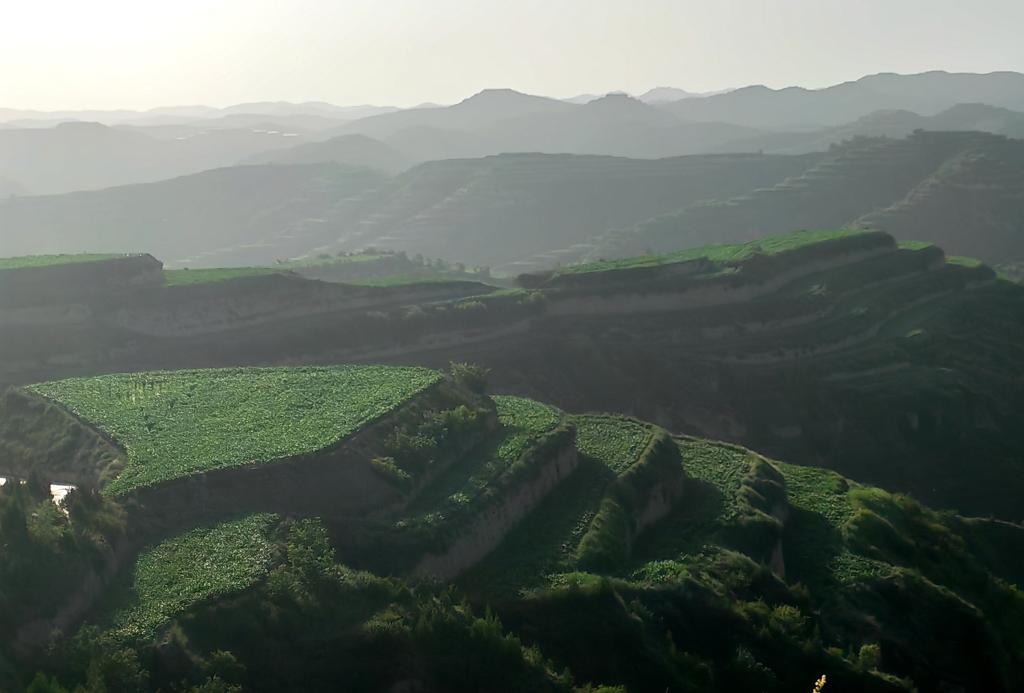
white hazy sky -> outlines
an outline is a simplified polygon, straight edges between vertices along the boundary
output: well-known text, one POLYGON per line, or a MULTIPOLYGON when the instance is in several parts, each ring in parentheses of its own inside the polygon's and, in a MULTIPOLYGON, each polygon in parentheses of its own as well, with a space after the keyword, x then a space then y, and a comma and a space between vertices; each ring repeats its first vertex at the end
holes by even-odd
POLYGON ((323 100, 341 104, 411 105, 424 101, 455 102, 485 87, 504 87, 559 97, 621 89, 636 93, 661 84, 701 91, 749 84, 821 86, 884 71, 907 73, 938 69, 979 72, 1024 69, 1024 0, 557 0, 0 0, 0 107, 49 109, 132 108, 201 103, 217 106, 252 100, 323 100))

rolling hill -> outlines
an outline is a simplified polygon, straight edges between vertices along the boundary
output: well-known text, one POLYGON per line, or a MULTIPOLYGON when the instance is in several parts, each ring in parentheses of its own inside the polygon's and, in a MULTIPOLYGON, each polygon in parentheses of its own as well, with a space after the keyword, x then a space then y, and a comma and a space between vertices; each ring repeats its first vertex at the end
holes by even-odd
POLYGON ((606 157, 524 154, 426 163, 409 170, 365 198, 364 204, 340 210, 328 222, 339 248, 385 247, 433 257, 442 256, 474 265, 489 265, 500 271, 512 272, 533 266, 550 266, 559 261, 557 254, 545 257, 545 253, 588 242, 603 230, 612 229, 699 200, 748 191, 792 175, 814 162, 811 158, 740 155, 671 158, 649 161, 606 157))
POLYGON ((344 168, 331 163, 288 166, 244 166, 218 169, 164 181, 54 196, 18 197, 0 201, 0 250, 8 255, 71 252, 122 252, 138 248, 150 248, 170 262, 192 266, 263 263, 307 252, 321 242, 319 232, 328 209, 382 183, 382 177, 367 170, 344 168), (219 260, 218 251, 226 257, 219 260))
POLYGON ((90 122, 65 122, 49 128, 0 130, 0 175, 19 181, 25 193, 36 195, 53 194, 154 181, 234 164, 243 158, 259 152, 295 146, 296 137, 287 137, 283 131, 255 130, 249 127, 222 129, 205 129, 176 126, 172 137, 149 135, 146 128, 116 128, 90 122))
POLYGON ((310 142, 279 151, 261 153, 250 157, 241 163, 250 164, 305 164, 330 162, 343 165, 368 168, 388 174, 397 174, 410 167, 412 163, 404 154, 383 143, 362 135, 340 135, 322 142, 310 142))
POLYGON ((834 228, 849 225, 869 225, 892 233, 902 240, 938 239, 953 253, 980 257, 992 262, 1004 262, 1024 256, 1021 238, 1016 232, 1022 212, 1019 181, 1022 174, 1024 142, 984 133, 917 132, 905 139, 855 138, 831 149, 828 155, 801 173, 775 184, 736 197, 698 203, 620 231, 609 233, 585 253, 588 258, 634 255, 649 249, 668 251, 715 242, 740 241, 797 228, 834 228))
POLYGON ((1024 113, 978 103, 959 104, 932 116, 924 116, 905 110, 885 110, 874 112, 847 124, 809 132, 783 133, 767 133, 734 140, 721 147, 722 151, 762 151, 768 153, 802 153, 827 150, 831 145, 856 137, 886 137, 899 139, 910 135, 917 130, 942 131, 972 131, 987 132, 1019 139, 1024 138, 1024 113))

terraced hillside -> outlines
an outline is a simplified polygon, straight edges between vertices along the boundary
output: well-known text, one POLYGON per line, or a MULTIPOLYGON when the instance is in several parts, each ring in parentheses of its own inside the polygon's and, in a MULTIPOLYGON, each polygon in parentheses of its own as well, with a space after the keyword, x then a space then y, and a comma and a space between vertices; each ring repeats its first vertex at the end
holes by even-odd
MULTIPOLYGON (((63 266, 0 272, 0 286, 11 287, 20 282, 23 287, 0 294, 0 383, 27 383, 85 374, 123 370, 268 364, 276 362, 295 340, 314 339, 313 332, 346 328, 356 318, 418 302, 443 301, 485 293, 494 287, 465 279, 467 273, 453 275, 419 266, 420 274, 403 278, 392 277, 380 286, 359 286, 310 280, 299 275, 303 267, 162 270, 153 258, 118 261, 143 272, 144 283, 135 282, 135 271, 124 276, 100 263, 83 263, 82 272, 63 266)), ((312 273, 330 273, 326 267, 312 267, 312 273)))
POLYGON ((927 238, 942 246, 950 253, 980 257, 996 264, 1024 260, 1021 244, 1021 230, 1024 226, 1024 140, 1004 141, 992 139, 970 148, 947 161, 933 174, 909 191, 905 197, 884 208, 865 215, 856 221, 859 226, 884 229, 899 238, 927 238))
POLYGON ((440 374, 427 370, 367 366, 347 368, 183 371, 117 375, 59 381, 30 386, 24 391, 49 399, 96 428, 126 452, 125 465, 106 486, 110 493, 120 494, 222 468, 278 461, 327 449, 440 380, 440 374), (280 411, 306 412, 301 418, 281 419, 280 411))
POLYGON ((548 267, 561 259, 547 252, 587 243, 602 231, 619 228, 702 199, 736 195, 775 182, 805 169, 814 158, 732 155, 645 160, 608 157, 532 154, 511 154, 481 158, 430 162, 413 168, 365 199, 365 204, 348 206, 331 215, 329 223, 342 249, 354 249, 364 246, 384 247, 432 257, 445 257, 473 265, 490 265, 495 271, 518 272, 531 266, 548 267))
MULTIPOLYGON (((621 686, 627 690, 788 691, 813 683, 822 673, 837 691, 945 690, 957 686, 1009 692, 1021 685, 1024 568, 1011 549, 1024 548, 1024 527, 936 512, 911 499, 857 483, 828 470, 779 463, 739 446, 668 433, 653 424, 615 414, 569 414, 527 398, 487 397, 498 416, 495 428, 423 485, 409 486, 424 452, 422 436, 466 423, 465 414, 392 422, 391 456, 374 460, 380 474, 408 497, 387 511, 324 522, 299 513, 246 515, 152 539, 124 564, 85 617, 87 624, 35 663, 67 685, 83 681, 131 690, 165 685, 239 685, 245 690, 289 690, 331 682, 362 689, 407 686, 423 688, 570 691, 589 684, 621 686)), ((479 387, 481 372, 462 366, 451 377, 479 387)))
POLYGON ((806 233, 656 257, 649 256, 523 277, 520 290, 498 290, 474 283, 430 283, 380 287, 331 286, 287 276, 256 277, 159 289, 148 299, 139 291, 122 308, 105 305, 72 322, 60 308, 59 320, 13 331, 0 345, 4 380, 25 383, 110 371, 112 362, 134 370, 207 367, 234 364, 385 362, 443 367, 451 361, 472 361, 493 368, 496 388, 553 402, 568 411, 614 410, 654 421, 670 430, 740 442, 793 462, 830 467, 861 481, 912 494, 934 505, 1019 520, 1022 391, 1020 381, 1022 290, 979 263, 949 262, 940 248, 924 243, 898 245, 884 232, 806 233))
POLYGON ((492 404, 436 371, 416 367, 340 366, 325 368, 230 369, 141 373, 55 381, 8 392, 2 403, 4 413, 0 441, 5 476, 59 480, 87 488, 99 487, 105 497, 132 503, 134 528, 144 534, 244 511, 305 513, 336 517, 399 505, 451 462, 486 437, 497 424, 492 404), (414 437, 411 441, 386 437, 396 427, 414 437))
POLYGON ((951 133, 917 132, 905 139, 857 138, 832 148, 828 157, 798 174, 750 193, 682 206, 679 210, 606 235, 581 257, 592 259, 636 255, 652 249, 659 253, 712 243, 737 242, 796 229, 837 228, 868 223, 903 240, 929 239, 948 245, 956 251, 994 262, 1024 255, 1024 247, 1013 230, 1021 218, 1019 187, 1023 142, 988 134, 964 132, 951 133))

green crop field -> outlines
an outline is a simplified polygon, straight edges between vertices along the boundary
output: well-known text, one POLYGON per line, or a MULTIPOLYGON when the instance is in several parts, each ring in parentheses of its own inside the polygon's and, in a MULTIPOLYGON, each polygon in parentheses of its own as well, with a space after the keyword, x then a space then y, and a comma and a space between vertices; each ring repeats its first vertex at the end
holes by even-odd
POLYGON ((791 521, 793 526, 787 546, 787 565, 810 583, 837 582, 846 583, 887 573, 892 567, 850 551, 844 539, 844 529, 854 514, 854 506, 850 498, 850 491, 858 487, 830 470, 779 463, 775 463, 785 478, 789 503, 798 512, 791 521))
POLYGON ((767 236, 746 243, 703 246, 666 254, 642 256, 568 266, 559 270, 560 274, 586 273, 610 270, 657 266, 682 262, 703 257, 716 262, 736 262, 748 259, 757 254, 773 255, 812 244, 844 237, 859 235, 869 232, 863 230, 852 229, 846 230, 801 231, 777 236, 767 236))
POLYGON ((416 367, 362 366, 261 368, 191 370, 109 375, 50 382, 31 386, 26 389, 54 400, 112 437, 127 451, 127 463, 122 473, 107 486, 107 492, 114 495, 208 470, 254 462, 265 462, 316 451, 334 444, 441 379, 440 372, 416 367))
POLYGON ((922 241, 915 241, 910 240, 906 241, 900 241, 898 244, 898 248, 906 250, 922 250, 933 247, 933 243, 922 241))
POLYGON ((275 274, 286 274, 288 270, 270 267, 239 267, 237 268, 180 269, 164 269, 165 285, 170 286, 179 286, 220 282, 245 277, 263 276, 275 274))
POLYGON ((38 255, 4 258, 0 258, 0 270, 46 267, 103 261, 127 257, 129 256, 124 254, 60 254, 58 255, 38 255))
POLYGON ((969 268, 976 268, 981 267, 984 263, 980 260, 976 258, 963 256, 948 256, 946 260, 949 264, 961 266, 969 268))
POLYGON ((617 474, 621 473, 635 462, 650 439, 651 429, 649 425, 622 417, 602 415, 583 415, 574 418, 577 428, 577 447, 579 452, 605 465, 617 474))
POLYGON ((554 429, 561 421, 562 415, 560 411, 553 407, 533 400, 515 396, 499 395, 493 397, 498 411, 499 419, 507 433, 497 450, 498 459, 508 463, 515 462, 536 438, 554 429))
POLYGON ((260 514, 210 527, 198 528, 163 542, 143 552, 136 561, 131 580, 129 604, 115 613, 111 630, 120 639, 130 640, 151 637, 174 616, 200 601, 241 591, 253 585, 267 573, 274 558, 275 550, 269 536, 278 519, 275 515, 260 514))

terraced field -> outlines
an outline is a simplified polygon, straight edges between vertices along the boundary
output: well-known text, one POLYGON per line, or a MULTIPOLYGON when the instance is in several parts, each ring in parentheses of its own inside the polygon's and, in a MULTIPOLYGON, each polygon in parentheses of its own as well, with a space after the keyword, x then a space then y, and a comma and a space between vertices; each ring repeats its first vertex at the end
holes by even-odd
POLYGON ((339 366, 333 367, 257 368, 171 371, 102 376, 64 380, 30 386, 27 390, 56 401, 112 438, 127 451, 127 465, 105 490, 115 495, 213 469, 258 462, 266 462, 327 448, 442 379, 439 372, 419 367, 339 366))
POLYGON ((1021 252, 1005 221, 1020 213, 1021 146, 1018 142, 978 132, 918 132, 904 139, 860 138, 836 146, 826 157, 800 173, 733 197, 719 196, 711 202, 700 201, 627 228, 609 232, 595 242, 583 259, 636 255, 648 248, 661 253, 712 242, 741 240, 798 229, 857 227, 884 229, 902 240, 922 239, 935 240, 951 251, 980 256, 990 260, 1017 257, 1021 252), (953 167, 956 181, 949 183, 941 172, 953 167), (936 194, 950 185, 958 189, 956 195, 936 194), (964 234, 963 228, 981 228, 978 234, 964 234))
POLYGON ((60 254, 58 255, 40 255, 0 258, 0 271, 4 270, 47 267, 103 261, 126 257, 122 254, 60 254))
POLYGON ((467 455, 434 481, 421 493, 410 507, 411 519, 403 521, 403 525, 426 527, 442 525, 455 514, 466 514, 466 508, 481 497, 504 474, 511 468, 530 447, 561 424, 563 415, 557 408, 525 398, 499 395, 493 398, 497 408, 502 430, 480 448, 467 455))
POLYGON ((463 577, 459 582, 469 593, 507 599, 526 591, 544 586, 558 575, 575 570, 575 551, 597 512, 609 484, 636 462, 651 437, 652 426, 635 420, 611 415, 581 415, 570 418, 577 428, 577 448, 581 455, 580 466, 566 479, 517 527, 506 537, 501 547, 463 577))
POLYGON ((172 617, 203 601, 240 592, 250 587, 267 574, 277 553, 270 536, 280 519, 273 515, 259 514, 209 527, 198 528, 162 542, 140 554, 135 563, 125 604, 113 616, 109 628, 115 637, 122 640, 137 640, 154 636, 172 617))
POLYGON ((568 266, 559 270, 556 274, 575 274, 658 266, 678 263, 701 258, 705 258, 713 262, 728 263, 745 261, 758 254, 773 255, 829 240, 862 235, 865 230, 826 230, 804 231, 763 237, 746 243, 712 245, 690 248, 677 252, 601 261, 568 266))

